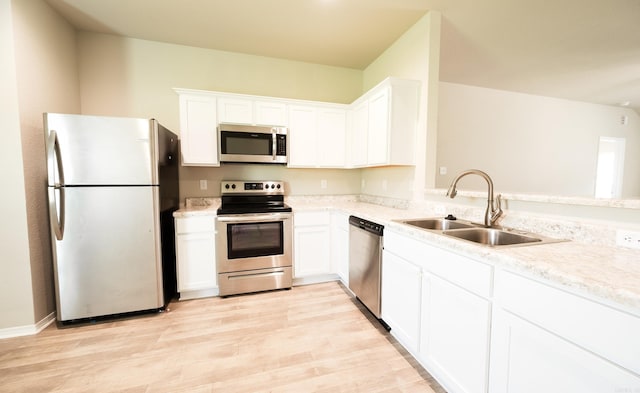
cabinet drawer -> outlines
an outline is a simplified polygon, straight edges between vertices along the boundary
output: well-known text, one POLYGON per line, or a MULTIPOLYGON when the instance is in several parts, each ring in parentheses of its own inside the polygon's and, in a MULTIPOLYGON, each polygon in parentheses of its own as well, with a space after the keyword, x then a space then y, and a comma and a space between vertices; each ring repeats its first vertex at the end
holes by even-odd
POLYGON ((423 259, 423 266, 429 271, 482 297, 489 298, 492 293, 492 287, 493 267, 486 264, 458 254, 435 247, 427 245, 428 249, 427 257, 423 259))
POLYGON ((330 225, 330 216, 328 211, 315 211, 313 212, 300 212, 294 214, 294 227, 304 226, 330 225))
POLYGON ((386 250, 418 265, 432 273, 483 297, 487 298, 491 296, 493 267, 474 260, 430 245, 410 237, 391 231, 386 231, 384 238, 384 246, 386 250))
POLYGON ((496 294, 495 299, 499 306, 576 344, 636 373, 640 373, 640 362, 638 358, 640 351, 640 318, 593 301, 509 272, 498 271, 496 275, 496 294))
POLYGON ((183 233, 208 232, 212 232, 215 231, 215 218, 212 216, 205 216, 201 217, 192 217, 180 218, 176 219, 176 233, 180 234, 183 233))

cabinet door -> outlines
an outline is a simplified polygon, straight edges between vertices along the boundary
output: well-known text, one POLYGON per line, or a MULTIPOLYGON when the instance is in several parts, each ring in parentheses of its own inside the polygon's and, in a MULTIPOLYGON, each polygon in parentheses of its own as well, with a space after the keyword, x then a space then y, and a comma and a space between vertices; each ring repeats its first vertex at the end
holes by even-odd
POLYGON ((218 98, 218 120, 222 123, 236 123, 253 124, 253 101, 249 99, 229 98, 218 98))
POLYGON ((417 353, 420 333, 421 269, 417 266, 385 250, 383 254, 382 270, 381 313, 382 318, 391 328, 392 333, 410 352, 417 353))
POLYGON ((428 367, 447 389, 457 392, 476 393, 485 392, 487 387, 490 314, 490 302, 482 298, 431 274, 425 274, 423 279, 420 356, 424 359, 428 367))
POLYGON ((317 275, 322 275, 331 273, 330 232, 328 225, 320 225, 316 226, 308 226, 298 227, 294 229, 294 252, 295 256, 294 271, 294 277, 301 277, 317 275))
POLYGON ((334 271, 338 274, 342 282, 348 287, 349 281, 349 232, 348 215, 341 213, 332 213, 331 218, 331 259, 334 265, 332 269, 334 271))
POLYGON ((492 329, 492 351, 490 389, 491 393, 537 393, 541 392, 552 393, 578 392, 583 393, 618 392, 640 392, 640 377, 588 351, 508 312, 500 309, 495 312, 492 329))
POLYGON ((368 101, 364 101, 353 109, 352 115, 353 121, 350 133, 351 140, 350 143, 350 150, 351 154, 350 161, 350 165, 356 167, 367 166, 368 133, 369 116, 368 109, 369 111, 368 101))
POLYGON ((280 126, 287 126, 287 108, 286 104, 279 102, 259 101, 255 101, 255 124, 259 125, 280 126))
POLYGON ((317 164, 321 167, 344 167, 346 155, 346 111, 342 109, 319 108, 317 116, 317 164))
POLYGON ((317 111, 315 107, 309 106, 289 106, 289 129, 290 153, 288 166, 293 167, 315 167, 317 162, 316 152, 317 148, 316 128, 317 126, 317 111))
POLYGON ((216 99, 212 97, 182 94, 179 96, 180 112, 180 135, 182 159, 182 165, 213 166, 219 166, 218 153, 216 103, 216 99))
POLYGON ((177 235, 177 278, 178 292, 215 288, 217 286, 214 232, 199 232, 195 233, 187 233, 177 235))
POLYGON ((389 89, 388 87, 373 95, 369 100, 368 120, 367 161, 368 165, 382 165, 388 163, 389 139, 389 89))

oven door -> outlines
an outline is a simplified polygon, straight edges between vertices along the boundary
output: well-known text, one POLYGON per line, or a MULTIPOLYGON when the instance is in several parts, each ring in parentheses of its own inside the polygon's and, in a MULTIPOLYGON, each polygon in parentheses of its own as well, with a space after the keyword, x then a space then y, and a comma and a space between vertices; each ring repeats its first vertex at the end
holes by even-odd
POLYGON ((216 241, 217 263, 218 273, 225 273, 288 266, 292 266, 292 213, 265 213, 263 214, 246 214, 217 216, 217 232, 216 241))

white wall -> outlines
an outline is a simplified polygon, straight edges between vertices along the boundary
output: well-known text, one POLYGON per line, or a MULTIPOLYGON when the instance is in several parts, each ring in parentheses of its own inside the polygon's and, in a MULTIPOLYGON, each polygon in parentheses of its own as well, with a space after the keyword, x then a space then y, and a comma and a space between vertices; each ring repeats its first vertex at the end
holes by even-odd
POLYGON ((27 230, 27 213, 25 203, 25 194, 18 105, 18 94, 17 90, 11 0, 0 0, 0 129, 2 129, 3 152, 0 156, 0 168, 2 168, 3 194, 0 206, 0 240, 0 254, 2 261, 0 265, 0 329, 33 324, 34 320, 32 301, 28 235, 27 230))
MULTIPOLYGON (((172 89, 176 87, 342 103, 350 103, 362 93, 362 71, 358 70, 234 53, 92 33, 81 32, 78 38, 82 113, 120 116, 155 117, 174 132, 179 133, 179 115, 178 96, 172 89)), ((215 183, 222 179, 236 176, 260 178, 270 176, 287 181, 294 185, 292 192, 297 195, 330 193, 349 194, 359 191, 359 171, 334 171, 324 174, 314 169, 287 170, 281 167, 235 168, 225 165, 221 168, 181 168, 180 176, 181 200, 188 196, 219 196, 218 184, 212 184, 205 193, 198 188, 200 178, 215 183), (330 175, 327 189, 320 189, 320 180, 330 175)))
POLYGON ((46 191, 46 164, 44 154, 43 112, 55 112, 78 113, 80 108, 76 47, 76 31, 48 5, 43 0, 34 1, 13 1, 14 36, 16 49, 17 81, 25 181, 28 227, 35 320, 39 321, 55 310, 55 300, 46 191))
POLYGON ((437 12, 429 12, 364 70, 364 90, 366 91, 388 76, 418 80, 422 81, 415 157, 416 161, 415 167, 369 168, 363 170, 363 177, 365 181, 364 194, 410 200, 422 197, 422 191, 426 184, 434 185, 433 172, 437 139, 437 100, 440 27, 441 15, 437 12))
POLYGON ((79 86, 77 80, 75 30, 42 0, 20 1, 0 0, 0 24, 1 34, 0 79, 1 83, 0 121, 3 132, 3 153, 0 159, 4 183, 11 186, 3 187, 0 229, 2 263, 0 267, 0 328, 32 329, 55 310, 55 302, 46 199, 46 176, 44 154, 44 137, 42 127, 42 112, 47 111, 79 112, 79 86))
POLYGON ((360 195, 360 187, 361 171, 357 169, 311 169, 289 168, 278 165, 249 165, 223 164, 220 168, 183 167, 180 174, 180 186, 183 197, 216 197, 220 195, 220 181, 225 180, 280 180, 285 182, 285 191, 287 195, 360 195), (208 180, 208 190, 199 190, 199 180, 208 180), (322 180, 326 180, 326 188, 321 187, 322 180))
MULTIPOLYGON (((599 136, 626 137, 627 146, 623 197, 640 196, 640 121, 638 114, 628 109, 470 86, 441 82, 440 87, 439 120, 437 166, 447 167, 447 174, 438 176, 436 187, 446 188, 454 177, 463 170, 473 168, 484 170, 493 178, 497 191, 510 192, 574 196, 593 196, 599 136), (628 125, 621 125, 621 115, 629 116, 628 125)), ((470 178, 460 182, 461 189, 486 190, 485 182, 470 178)))
POLYGON ((156 117, 164 124, 175 131, 179 131, 178 97, 173 88, 186 88, 333 102, 348 103, 359 96, 362 86, 362 72, 358 70, 249 55, 94 33, 80 32, 78 38, 82 113, 89 114, 142 117, 156 117))

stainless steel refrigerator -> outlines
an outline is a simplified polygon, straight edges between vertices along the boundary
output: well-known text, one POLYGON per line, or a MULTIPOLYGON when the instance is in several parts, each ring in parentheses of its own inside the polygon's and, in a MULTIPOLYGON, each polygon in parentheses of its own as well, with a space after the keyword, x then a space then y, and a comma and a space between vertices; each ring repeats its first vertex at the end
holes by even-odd
POLYGON ((58 322, 67 322, 110 315, 162 309, 175 292, 175 259, 173 213, 178 207, 178 144, 176 136, 153 119, 141 119, 46 113, 44 117, 48 179, 49 218, 51 230, 58 322))

